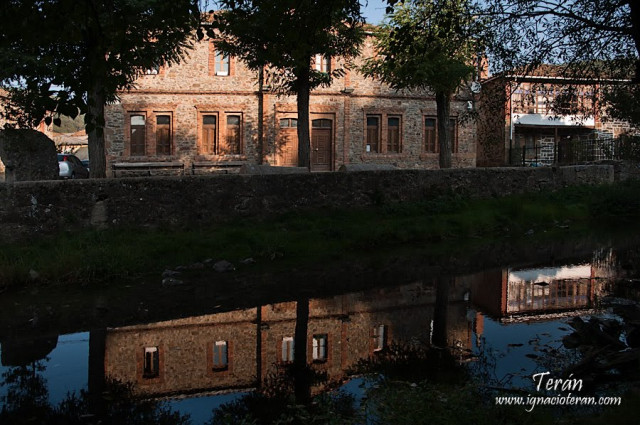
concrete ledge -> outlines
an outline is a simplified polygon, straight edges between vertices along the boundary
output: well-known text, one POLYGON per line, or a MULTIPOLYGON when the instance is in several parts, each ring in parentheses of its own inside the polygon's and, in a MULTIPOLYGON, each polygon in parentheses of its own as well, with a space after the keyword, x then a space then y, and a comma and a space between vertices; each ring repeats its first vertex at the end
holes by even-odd
POLYGON ((309 173, 308 169, 304 167, 284 167, 267 165, 245 164, 240 168, 239 174, 260 175, 287 174, 300 174, 309 173))
POLYGON ((390 164, 345 164, 340 167, 338 171, 343 172, 351 172, 370 171, 393 170, 397 170, 398 168, 390 164))

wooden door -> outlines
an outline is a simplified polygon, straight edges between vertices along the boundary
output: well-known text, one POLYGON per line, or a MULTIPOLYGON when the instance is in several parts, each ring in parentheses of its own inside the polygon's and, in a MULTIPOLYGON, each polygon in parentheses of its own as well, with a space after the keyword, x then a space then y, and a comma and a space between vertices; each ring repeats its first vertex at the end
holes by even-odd
POLYGON ((298 166, 298 144, 297 119, 293 118, 282 118, 279 123, 280 128, 278 133, 278 137, 276 145, 277 161, 277 165, 281 166, 296 167, 298 166))
POLYGON ((311 148, 311 171, 331 171, 332 133, 332 121, 328 119, 317 119, 312 121, 311 148))

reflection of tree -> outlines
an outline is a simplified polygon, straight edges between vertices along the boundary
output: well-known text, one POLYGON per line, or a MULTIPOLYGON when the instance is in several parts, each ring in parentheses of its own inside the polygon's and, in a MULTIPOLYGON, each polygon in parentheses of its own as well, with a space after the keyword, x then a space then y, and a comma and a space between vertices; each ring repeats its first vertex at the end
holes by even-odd
MULTIPOLYGON (((47 382, 41 374, 46 369, 41 361, 35 361, 30 364, 11 368, 2 374, 2 378, 1 385, 7 387, 7 395, 0 399, 3 403, 3 407, 0 413, 0 419, 14 415, 18 417, 27 419, 31 417, 37 417, 49 410, 47 382)), ((2 419, 0 423, 13 423, 2 419)))
POLYGON ((315 371, 307 362, 307 349, 309 317, 309 297, 300 297, 296 303, 296 321, 294 339, 294 358, 291 364, 276 365, 275 370, 266 376, 259 390, 231 403, 224 404, 213 412, 209 425, 264 424, 280 423, 305 425, 310 421, 321 423, 335 423, 344 424, 357 423, 353 396, 345 393, 322 394, 312 398, 312 387, 327 380, 327 374, 315 371))
POLYGON ((90 397, 88 391, 82 391, 78 394, 69 394, 59 405, 51 405, 48 401, 47 381, 40 375, 46 368, 39 360, 27 366, 13 367, 3 374, 1 384, 7 388, 7 395, 2 398, 3 406, 0 412, 0 423, 13 425, 30 424, 54 425, 59 424, 71 425, 75 424, 152 425, 186 425, 190 423, 189 417, 170 410, 164 403, 142 400, 133 395, 133 385, 112 381, 108 381, 102 394, 105 414, 96 415, 91 409, 90 397))

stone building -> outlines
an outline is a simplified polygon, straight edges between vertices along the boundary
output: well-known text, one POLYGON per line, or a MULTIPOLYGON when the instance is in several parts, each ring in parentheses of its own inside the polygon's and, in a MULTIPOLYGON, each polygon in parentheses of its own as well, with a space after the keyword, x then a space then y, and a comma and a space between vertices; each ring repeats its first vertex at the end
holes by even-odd
MULTIPOLYGON (((297 112, 295 96, 278 96, 272 93, 267 74, 262 84, 257 72, 250 71, 238 58, 224 56, 217 52, 213 41, 205 39, 197 43, 186 59, 178 65, 150 70, 140 77, 132 90, 120 93, 118 102, 107 107, 105 131, 108 169, 159 166, 182 169, 186 172, 230 171, 244 164, 269 164, 275 166, 297 166, 297 112)), ((362 60, 358 59, 343 77, 335 79, 331 87, 314 89, 310 99, 311 171, 333 171, 345 164, 388 164, 403 168, 438 168, 435 97, 427 91, 397 91, 364 76, 356 70, 362 60)), ((471 93, 461 92, 452 103, 451 118, 454 151, 452 161, 454 167, 474 167, 476 158, 476 124, 463 118, 473 106, 471 93)), ((323 72, 345 66, 343 59, 317 57, 310 65, 323 72)), ((361 50, 363 58, 374 54, 370 37, 361 50)))
POLYGON ((607 154, 615 150, 613 140, 624 134, 638 132, 629 123, 611 119, 605 115, 598 104, 602 86, 598 82, 565 78, 552 66, 543 66, 527 75, 497 75, 487 79, 483 83, 479 112, 477 162, 478 166, 526 165, 531 166, 585 162, 607 158, 607 154))

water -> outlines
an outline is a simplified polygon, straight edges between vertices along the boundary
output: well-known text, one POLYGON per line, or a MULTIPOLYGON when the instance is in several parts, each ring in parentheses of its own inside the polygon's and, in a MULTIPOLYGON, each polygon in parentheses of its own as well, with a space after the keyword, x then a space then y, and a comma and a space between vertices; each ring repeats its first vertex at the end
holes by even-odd
POLYGON ((192 423, 202 424, 211 418, 211 410, 240 398, 277 376, 283 365, 295 360, 294 341, 296 326, 307 326, 306 363, 326 376, 326 382, 311 389, 316 394, 328 385, 341 387, 359 398, 363 396, 360 379, 352 379, 350 373, 360 360, 377 356, 394 343, 450 346, 487 388, 514 388, 532 390, 532 374, 550 370, 574 354, 563 347, 562 339, 573 331, 569 323, 570 317, 609 314, 600 309, 601 301, 617 289, 615 282, 629 275, 629 263, 638 264, 633 255, 610 249, 599 249, 587 258, 575 261, 516 268, 497 268, 463 276, 431 278, 320 298, 302 298, 298 300, 150 323, 105 328, 33 340, 27 336, 1 341, 0 351, 2 355, 0 396, 6 407, 8 393, 24 391, 7 382, 10 374, 22 370, 26 376, 44 383, 47 402, 56 406, 70 393, 101 394, 107 377, 134 384, 133 391, 147 399, 164 401, 172 409, 191 415, 192 423), (300 302, 308 306, 308 315, 300 308, 300 302))

